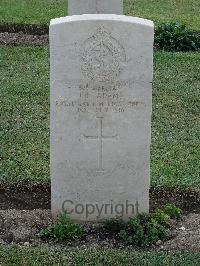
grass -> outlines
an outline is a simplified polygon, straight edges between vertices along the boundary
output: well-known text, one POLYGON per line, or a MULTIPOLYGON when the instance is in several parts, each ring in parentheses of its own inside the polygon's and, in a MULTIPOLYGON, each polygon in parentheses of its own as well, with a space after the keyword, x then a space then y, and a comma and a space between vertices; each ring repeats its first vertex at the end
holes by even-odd
POLYGON ((156 252, 136 252, 125 250, 116 250, 97 248, 79 248, 57 249, 37 248, 11 247, 0 247, 0 265, 10 265, 28 266, 37 265, 81 265, 130 265, 137 266, 142 265, 147 266, 170 266, 180 265, 183 266, 192 266, 200 264, 200 253, 188 253, 188 252, 173 254, 174 253, 156 252))
POLYGON ((125 0, 124 8, 125 10, 124 12, 126 15, 135 16, 146 18, 154 21, 156 25, 161 24, 159 23, 165 22, 176 21, 187 24, 187 26, 195 30, 200 31, 200 21, 199 17, 200 7, 200 2, 197 0, 125 0))
POLYGON ((49 178, 49 105, 49 101, 48 97, 49 93, 48 74, 49 67, 48 60, 48 50, 44 48, 38 48, 34 49, 28 48, 11 48, 2 47, 0 53, 1 62, 0 71, 2 79, 0 105, 2 118, 1 145, 3 160, 1 160, 2 166, 1 180, 11 181, 21 181, 25 180, 44 181, 49 178))
MULTIPOLYGON (((49 73, 48 48, 16 47, 8 47, 0 46, 0 76, 2 77, 1 94, 0 100, 1 102, 1 152, 2 156, 1 177, 0 181, 11 182, 26 181, 41 182, 49 180, 49 73)), ((183 187, 200 187, 199 169, 200 165, 199 136, 199 110, 198 106, 199 92, 200 68, 199 63, 200 57, 200 53, 171 53, 157 52, 155 55, 155 64, 153 100, 152 143, 151 162, 151 172, 152 186, 183 187)))
POLYGON ((200 174, 199 176, 200 162, 199 138, 200 132, 200 110, 199 106, 200 88, 200 67, 199 63, 200 57, 200 53, 156 53, 155 58, 153 101, 153 111, 152 126, 151 169, 152 185, 159 186, 167 186, 200 187, 200 174))
MULTIPOLYGON (((186 24, 193 29, 199 31, 200 27, 200 21, 199 17, 200 9, 200 1, 196 0, 124 0, 124 13, 127 15, 143 17, 148 19, 152 19, 157 24, 161 22, 178 21, 186 24)), ((0 0, 0 24, 25 24, 48 25, 51 18, 59 17, 67 15, 67 0, 0 0)))
POLYGON ((67 0, 0 0, 0 24, 27 24, 44 25, 48 25, 51 18, 66 16, 67 12, 67 0))

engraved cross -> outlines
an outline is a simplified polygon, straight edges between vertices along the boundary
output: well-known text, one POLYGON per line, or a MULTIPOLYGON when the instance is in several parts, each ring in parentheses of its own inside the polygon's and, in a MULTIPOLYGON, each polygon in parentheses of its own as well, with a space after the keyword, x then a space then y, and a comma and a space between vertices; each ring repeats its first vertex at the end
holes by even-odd
POLYGON ((99 148, 98 153, 98 171, 100 172, 104 171, 103 166, 103 140, 114 139, 116 139, 117 135, 117 134, 109 136, 107 136, 103 135, 103 118, 105 117, 97 117, 98 121, 98 135, 93 136, 89 136, 84 134, 84 137, 87 139, 91 139, 98 140, 99 144, 98 143, 99 148))

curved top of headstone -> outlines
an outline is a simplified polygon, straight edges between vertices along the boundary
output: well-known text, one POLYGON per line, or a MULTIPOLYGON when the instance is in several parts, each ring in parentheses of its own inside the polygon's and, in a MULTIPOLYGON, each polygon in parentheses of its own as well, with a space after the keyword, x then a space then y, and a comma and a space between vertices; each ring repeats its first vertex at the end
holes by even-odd
POLYGON ((123 14, 123 0, 68 0, 68 14, 69 16, 73 15, 90 14, 123 14))
POLYGON ((111 14, 113 15, 107 14, 88 14, 84 15, 79 15, 69 16, 57 18, 51 20, 50 23, 51 26, 59 24, 63 24, 68 22, 85 21, 89 21, 87 20, 94 21, 107 20, 124 22, 137 24, 149 27, 154 27, 154 25, 153 21, 141 18, 129 16, 121 15, 117 15, 111 14))

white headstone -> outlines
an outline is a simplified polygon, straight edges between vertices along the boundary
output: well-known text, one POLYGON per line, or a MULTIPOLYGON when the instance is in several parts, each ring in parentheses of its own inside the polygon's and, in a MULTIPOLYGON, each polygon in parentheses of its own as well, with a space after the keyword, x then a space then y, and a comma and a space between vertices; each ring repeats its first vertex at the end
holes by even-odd
POLYGON ((123 14, 123 0, 68 0, 68 15, 72 15, 91 14, 123 14))
POLYGON ((138 18, 115 15, 81 15, 51 20, 50 31, 51 79, 51 172, 52 194, 52 211, 55 216, 59 211, 66 210, 74 220, 97 220, 110 217, 121 216, 125 219, 139 212, 149 212, 150 158, 152 89, 153 59, 153 43, 154 27, 151 21, 138 18))

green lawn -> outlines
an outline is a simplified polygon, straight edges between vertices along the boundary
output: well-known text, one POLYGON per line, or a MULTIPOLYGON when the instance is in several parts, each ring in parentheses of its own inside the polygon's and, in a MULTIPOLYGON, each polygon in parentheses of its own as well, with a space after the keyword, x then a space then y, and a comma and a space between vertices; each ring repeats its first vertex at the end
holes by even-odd
POLYGON ((64 249, 31 248, 29 249, 25 247, 0 247, 0 265, 4 266, 13 265, 23 266, 58 265, 71 265, 75 266, 78 265, 82 266, 87 265, 95 266, 99 265, 111 265, 109 266, 118 265, 149 266, 173 266, 177 265, 186 266, 194 266, 200 265, 200 253, 186 253, 188 252, 173 254, 174 253, 156 252, 136 252, 125 250, 116 250, 97 248, 62 248, 64 249))
POLYGON ((200 20, 199 16, 200 10, 200 1, 196 0, 124 0, 124 7, 126 15, 137 16, 153 20, 157 24, 163 22, 176 21, 184 23, 188 25, 188 27, 198 31, 200 31, 200 20))
POLYGON ((44 48, 31 48, 1 47, 0 52, 0 76, 4 78, 2 79, 0 104, 2 119, 1 144, 3 160, 1 168, 2 172, 0 176, 2 180, 11 181, 36 180, 47 180, 49 177, 49 102, 49 88, 48 73, 49 69, 48 58, 48 50, 44 48))
POLYGON ((155 59, 153 97, 152 141, 151 166, 151 170, 152 184, 158 186, 183 186, 200 187, 200 148, 199 150, 200 123, 200 53, 155 53, 155 59))
MULTIPOLYGON (((48 59, 49 57, 47 48, 19 47, 10 47, 0 46, 0 75, 2 78, 0 103, 1 121, 1 144, 2 164, 0 177, 2 181, 10 182, 19 181, 49 181, 49 175, 49 64, 48 59)), ((157 52, 155 55, 155 65, 153 99, 152 147, 151 158, 151 177, 153 186, 164 186, 195 187, 200 188, 200 183, 199 171, 200 165, 200 156, 199 145, 200 125, 198 102, 199 97, 200 71, 200 53, 171 53, 157 52)))
MULTIPOLYGON (((199 17, 200 9, 200 1, 196 0, 124 0, 124 7, 126 15, 137 16, 146 18, 151 19, 157 23, 155 24, 165 21, 177 21, 185 23, 190 27, 196 30, 200 31, 200 21, 199 17)), ((51 18, 59 17, 67 15, 67 0, 0 0, 0 24, 27 24, 48 25, 51 18)))

